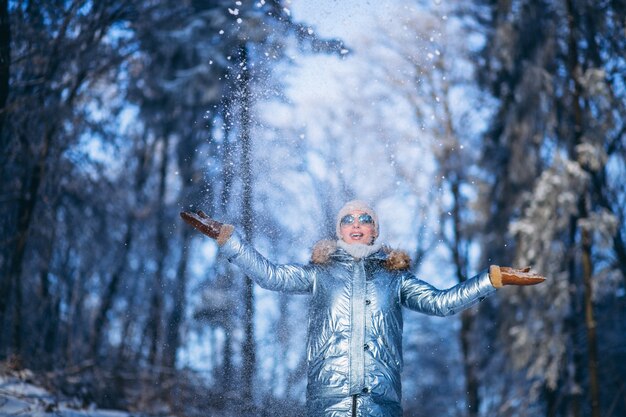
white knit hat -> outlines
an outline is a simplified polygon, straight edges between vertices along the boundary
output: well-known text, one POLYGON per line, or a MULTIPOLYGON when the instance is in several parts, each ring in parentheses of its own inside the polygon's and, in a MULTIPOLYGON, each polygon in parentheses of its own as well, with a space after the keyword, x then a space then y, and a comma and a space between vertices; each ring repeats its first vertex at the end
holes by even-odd
POLYGON ((375 231, 375 239, 379 233, 379 226, 378 217, 374 210, 366 202, 359 200, 353 200, 346 203, 339 211, 336 218, 336 233, 338 238, 341 239, 341 219, 346 215, 353 211, 361 211, 368 214, 372 217, 374 221, 375 231))

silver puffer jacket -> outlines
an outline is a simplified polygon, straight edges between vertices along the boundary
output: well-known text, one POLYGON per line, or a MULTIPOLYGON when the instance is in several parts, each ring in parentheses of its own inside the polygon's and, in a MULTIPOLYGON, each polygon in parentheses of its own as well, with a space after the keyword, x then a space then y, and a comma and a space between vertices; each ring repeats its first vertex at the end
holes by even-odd
POLYGON ((312 295, 309 313, 307 352, 308 363, 307 412, 308 417, 346 417, 355 415, 361 417, 370 416, 397 417, 402 415, 401 402, 402 338, 403 321, 401 307, 432 315, 445 316, 457 313, 475 304, 494 291, 486 271, 463 283, 446 290, 440 290, 417 278, 407 270, 408 263, 398 268, 390 265, 390 257, 395 253, 381 250, 363 259, 357 260, 336 245, 326 245, 326 254, 317 257, 317 262, 303 266, 294 264, 274 265, 234 233, 222 247, 222 252, 263 288, 288 293, 308 293, 312 295))

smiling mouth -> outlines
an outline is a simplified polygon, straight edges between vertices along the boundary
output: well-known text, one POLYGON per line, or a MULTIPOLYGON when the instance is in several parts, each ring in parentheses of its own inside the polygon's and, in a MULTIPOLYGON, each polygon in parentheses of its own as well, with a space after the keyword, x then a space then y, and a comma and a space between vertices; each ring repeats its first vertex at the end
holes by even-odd
POLYGON ((352 233, 351 232, 350 237, 354 239, 359 239, 363 237, 363 234, 361 233, 352 233))

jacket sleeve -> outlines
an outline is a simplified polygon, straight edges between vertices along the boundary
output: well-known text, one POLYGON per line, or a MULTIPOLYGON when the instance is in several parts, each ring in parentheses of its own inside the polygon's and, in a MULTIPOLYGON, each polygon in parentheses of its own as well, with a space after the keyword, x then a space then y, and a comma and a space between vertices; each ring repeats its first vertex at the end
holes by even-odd
POLYGON ((404 276, 401 283, 400 294, 402 304, 409 309, 431 315, 442 316, 447 316, 455 314, 472 306, 483 300, 487 296, 497 291, 490 282, 488 270, 485 270, 474 277, 445 290, 440 290, 410 274, 404 276))
POLYGON ((228 258, 228 260, 239 267, 261 287, 270 290, 289 293, 308 293, 312 292, 315 273, 315 267, 290 264, 276 265, 271 262, 260 254, 250 245, 242 240, 239 235, 235 231, 219 250, 228 258))

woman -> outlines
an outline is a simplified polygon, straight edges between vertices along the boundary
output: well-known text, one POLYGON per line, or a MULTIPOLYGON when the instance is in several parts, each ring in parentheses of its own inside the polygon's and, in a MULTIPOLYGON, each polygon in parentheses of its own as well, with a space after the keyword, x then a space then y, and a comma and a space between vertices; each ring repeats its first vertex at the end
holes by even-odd
POLYGON ((203 213, 182 212, 181 217, 188 223, 218 242, 223 253, 263 288, 290 293, 308 293, 312 295, 309 314, 307 349, 308 371, 307 398, 307 416, 401 416, 402 324, 401 306, 430 315, 445 316, 455 314, 477 303, 503 285, 530 285, 542 282, 544 278, 526 270, 494 266, 472 278, 447 290, 440 290, 417 278, 409 271, 409 258, 406 253, 389 249, 376 242, 379 232, 378 219, 373 209, 363 201, 354 200, 343 206, 337 215, 336 228, 337 240, 320 242, 314 248, 311 262, 304 266, 292 264, 276 265, 270 262, 239 237, 232 226, 214 221, 203 213))

